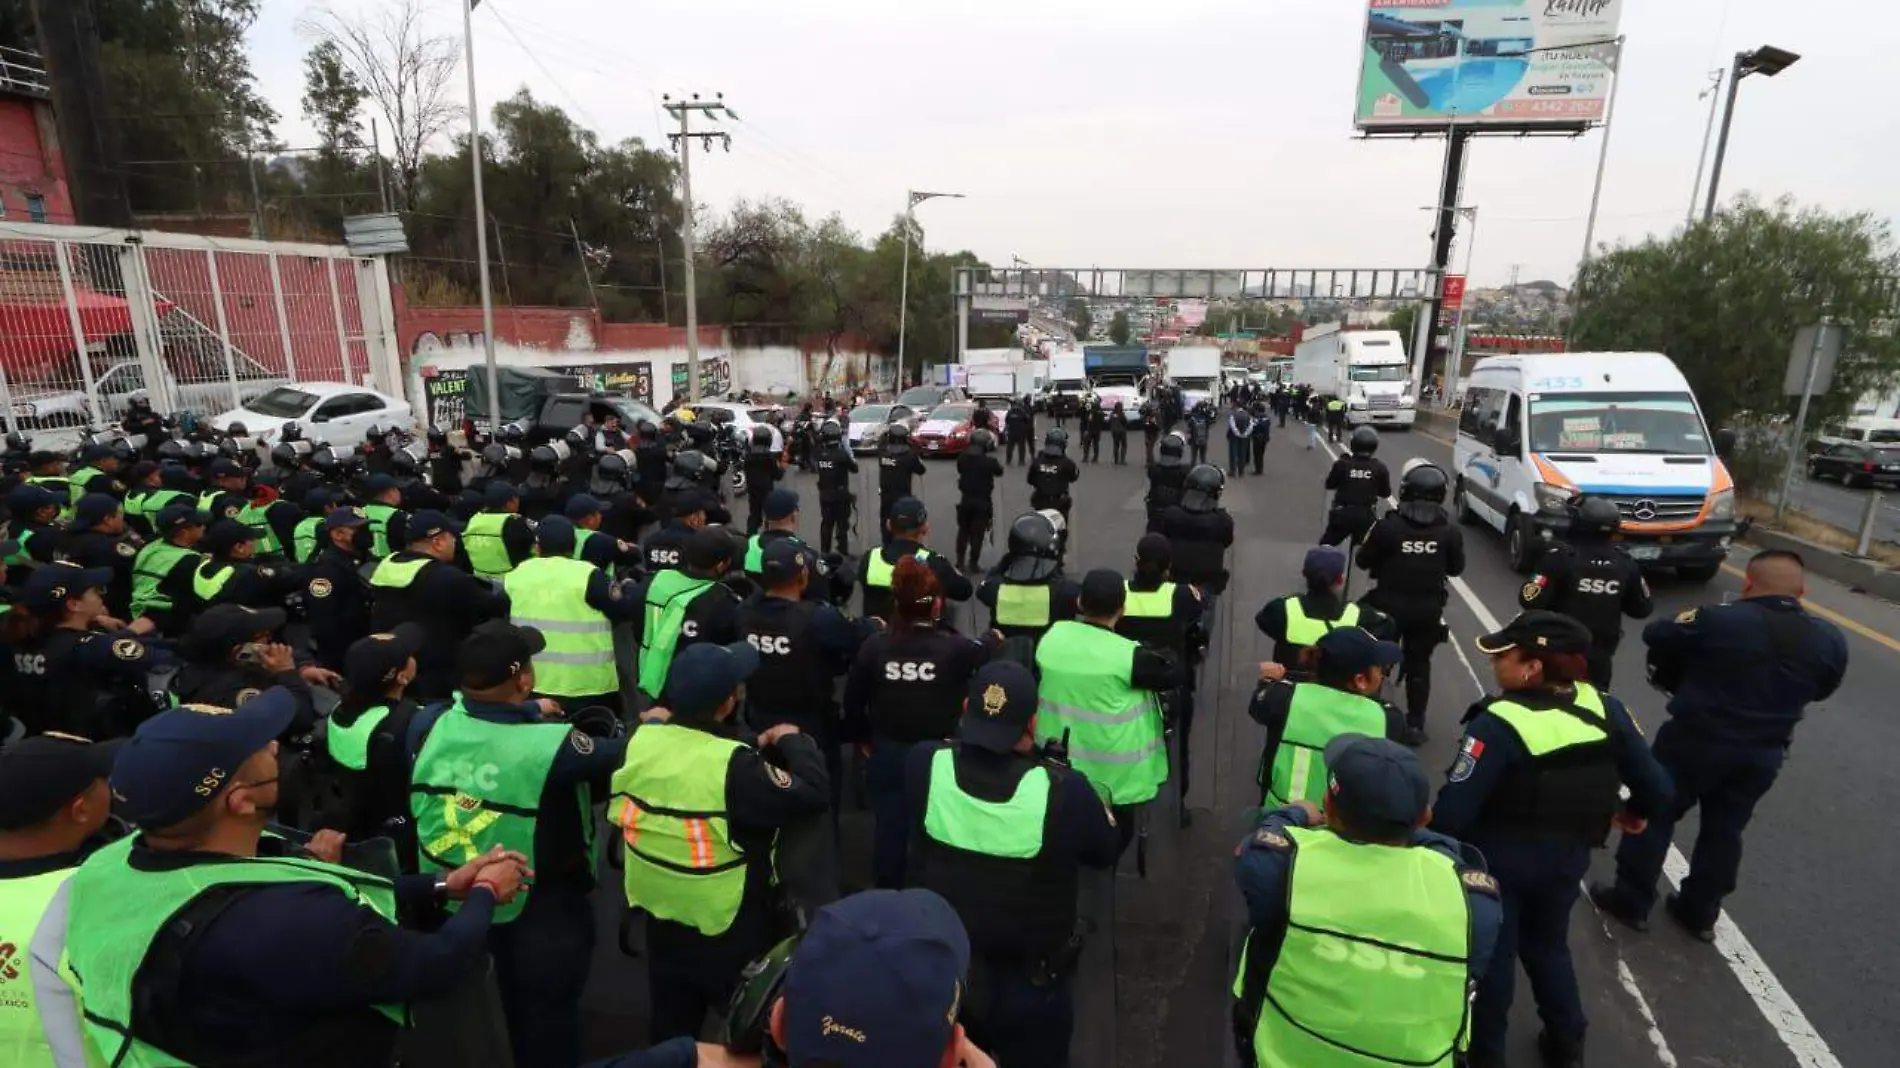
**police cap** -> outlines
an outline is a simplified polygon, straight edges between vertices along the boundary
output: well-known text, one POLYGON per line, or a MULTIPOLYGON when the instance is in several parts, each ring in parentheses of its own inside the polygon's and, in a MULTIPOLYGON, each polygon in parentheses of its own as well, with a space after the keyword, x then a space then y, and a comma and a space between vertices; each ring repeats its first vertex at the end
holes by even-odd
POLYGON ((48 821, 75 798, 109 776, 122 741, 95 742, 64 734, 50 733, 23 739, 0 750, 0 832, 32 828, 48 821))
POLYGON ((84 568, 71 562, 57 562, 33 571, 26 581, 20 596, 21 604, 29 610, 40 613, 54 613, 62 609, 67 600, 81 597, 88 590, 105 590, 114 576, 110 568, 84 568))
POLYGON ((345 654, 343 676, 351 691, 358 694, 379 693, 392 682, 422 646, 426 634, 420 624, 411 622, 398 625, 389 632, 371 634, 353 642, 345 654))
POLYGON ((675 715, 685 719, 702 721, 711 716, 759 667, 759 652, 746 642, 723 645, 702 642, 687 646, 678 653, 669 670, 661 704, 675 715))
POLYGON ((1037 708, 1038 684, 1033 672, 1024 664, 998 659, 987 664, 976 673, 970 684, 958 730, 958 738, 966 745, 1001 753, 1011 752, 1027 731, 1037 708))
POLYGON ((799 496, 795 490, 783 486, 772 489, 766 496, 763 503, 763 518, 768 521, 781 521, 789 518, 798 512, 800 504, 799 496))
POLYGON ((88 531, 97 527, 101 522, 120 511, 122 506, 118 499, 106 493, 89 493, 82 496, 75 506, 71 529, 75 531, 88 531))
POLYGON ((138 826, 155 830, 174 826, 194 816, 224 792, 244 762, 280 737, 296 719, 297 703, 286 689, 275 686, 233 709, 201 704, 186 704, 164 711, 142 723, 118 754, 109 779, 116 814, 138 826))
POLYGON ((1481 635, 1476 639, 1477 648, 1485 654, 1495 656, 1520 647, 1528 651, 1578 654, 1591 652, 1592 634, 1581 622, 1565 614, 1543 610, 1530 610, 1521 613, 1507 625, 1493 633, 1481 635))
POLYGON ((1326 805, 1338 811, 1358 832, 1398 836, 1414 829, 1429 807, 1430 783, 1416 753, 1390 740, 1349 733, 1335 737, 1324 749, 1324 761, 1330 777, 1326 805))
POLYGON ((504 620, 491 620, 476 627, 456 650, 456 674, 461 689, 485 690, 502 685, 520 673, 546 646, 545 638, 537 628, 514 625, 504 620))

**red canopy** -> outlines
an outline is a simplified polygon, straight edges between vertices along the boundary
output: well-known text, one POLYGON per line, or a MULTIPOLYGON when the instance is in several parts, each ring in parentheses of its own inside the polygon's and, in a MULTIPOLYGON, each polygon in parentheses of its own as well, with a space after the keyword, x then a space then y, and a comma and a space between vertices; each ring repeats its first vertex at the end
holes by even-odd
MULTIPOLYGON (((71 356, 73 352, 73 334, 67 306, 63 302, 39 303, 0 301, 0 362, 10 376, 30 377, 71 356)), ((81 290, 74 295, 85 340, 89 343, 132 332, 131 304, 123 298, 81 290)), ((172 311, 174 303, 161 299, 153 303, 160 317, 172 311)))

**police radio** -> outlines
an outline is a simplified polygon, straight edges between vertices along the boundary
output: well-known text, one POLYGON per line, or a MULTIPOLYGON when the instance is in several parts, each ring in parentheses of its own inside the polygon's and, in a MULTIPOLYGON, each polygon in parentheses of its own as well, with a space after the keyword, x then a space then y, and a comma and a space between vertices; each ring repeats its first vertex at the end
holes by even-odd
POLYGON ((1065 728, 1060 738, 1052 738, 1037 747, 1037 759, 1043 763, 1065 768, 1071 767, 1069 744, 1071 733, 1070 728, 1065 728))

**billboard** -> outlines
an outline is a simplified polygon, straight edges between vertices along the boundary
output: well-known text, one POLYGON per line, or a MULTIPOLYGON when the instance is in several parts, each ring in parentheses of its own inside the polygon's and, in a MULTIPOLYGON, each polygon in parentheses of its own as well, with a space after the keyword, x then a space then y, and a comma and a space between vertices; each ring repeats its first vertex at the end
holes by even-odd
POLYGON ((1507 128, 1582 129, 1603 120, 1615 59, 1621 0, 1370 0, 1354 124, 1362 132, 1426 132, 1443 130, 1452 125, 1507 128))

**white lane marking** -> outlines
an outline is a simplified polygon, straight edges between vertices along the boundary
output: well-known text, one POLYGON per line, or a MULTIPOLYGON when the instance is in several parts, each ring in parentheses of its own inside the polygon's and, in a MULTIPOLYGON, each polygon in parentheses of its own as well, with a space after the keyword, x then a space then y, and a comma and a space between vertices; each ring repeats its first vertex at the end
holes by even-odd
MULTIPOLYGON (((1717 919, 1714 945, 1738 981, 1801 1068, 1842 1068, 1830 1047, 1743 932, 1724 911, 1717 919)), ((1677 1064, 1649 1009, 1648 1003, 1618 950, 1619 980, 1637 1001, 1639 1009, 1650 1024, 1650 1036, 1665 1067, 1677 1064)), ((1450 578, 1449 585, 1483 626, 1492 631, 1500 629, 1498 621, 1462 578, 1450 578)), ((1688 871, 1688 861, 1672 841, 1665 860, 1664 874, 1678 890, 1688 871)), ((1338 454, 1323 439, 1321 443, 1336 460, 1338 454)), ((1477 676, 1467 659, 1466 666, 1477 683, 1477 676)), ((1481 696, 1486 691, 1482 683, 1478 683, 1481 696)))

